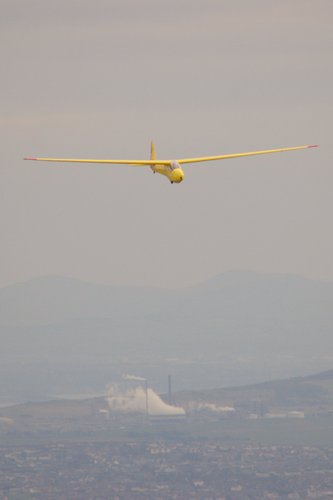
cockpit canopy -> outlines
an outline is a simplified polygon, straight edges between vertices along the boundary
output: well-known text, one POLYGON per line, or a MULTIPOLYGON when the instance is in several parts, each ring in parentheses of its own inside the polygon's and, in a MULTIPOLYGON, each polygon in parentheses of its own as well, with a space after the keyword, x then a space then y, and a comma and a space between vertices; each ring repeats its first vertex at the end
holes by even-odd
POLYGON ((176 169, 181 168, 178 162, 176 161, 172 161, 170 164, 170 170, 172 171, 176 169))

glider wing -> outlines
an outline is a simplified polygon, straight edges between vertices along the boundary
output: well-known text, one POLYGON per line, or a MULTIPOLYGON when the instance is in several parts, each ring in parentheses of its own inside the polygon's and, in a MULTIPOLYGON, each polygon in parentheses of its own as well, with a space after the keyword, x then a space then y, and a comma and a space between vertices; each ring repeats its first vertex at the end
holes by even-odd
MULTIPOLYGON (((26 157, 25 160, 30 160, 54 162, 84 163, 107 164, 112 164, 136 166, 163 165, 167 166, 171 164, 173 160, 161 160, 157 159, 143 160, 129 160, 97 159, 86 159, 64 158, 36 157, 26 157)), ((189 158, 185 158, 177 160, 177 163, 182 164, 202 162, 235 158, 240 157, 259 155, 273 153, 297 150, 317 147, 317 145, 307 145, 305 146, 301 146, 285 148, 258 151, 241 153, 223 155, 189 158)))
POLYGON ((249 156, 259 155, 273 153, 297 150, 310 148, 317 147, 317 145, 307 145, 305 146, 301 146, 285 148, 258 151, 241 153, 223 155, 215 156, 200 157, 192 158, 186 158, 177 160, 179 164, 195 163, 200 162, 219 160, 235 158, 249 156))
POLYGON ((138 166, 157 165, 155 164, 164 165, 170 165, 172 160, 121 160, 99 159, 85 159, 63 158, 59 158, 37 157, 26 157, 25 160, 32 160, 54 162, 60 162, 83 163, 111 164, 125 165, 138 166))

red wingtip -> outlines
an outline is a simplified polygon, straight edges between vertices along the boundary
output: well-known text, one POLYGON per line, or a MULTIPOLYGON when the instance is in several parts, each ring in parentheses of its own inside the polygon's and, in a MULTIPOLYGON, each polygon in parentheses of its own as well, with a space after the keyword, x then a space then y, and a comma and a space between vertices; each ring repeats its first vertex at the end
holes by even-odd
POLYGON ((37 158, 33 157, 25 157, 24 160, 37 160, 37 158))
POLYGON ((308 148, 312 148, 319 147, 319 145, 309 145, 308 148))

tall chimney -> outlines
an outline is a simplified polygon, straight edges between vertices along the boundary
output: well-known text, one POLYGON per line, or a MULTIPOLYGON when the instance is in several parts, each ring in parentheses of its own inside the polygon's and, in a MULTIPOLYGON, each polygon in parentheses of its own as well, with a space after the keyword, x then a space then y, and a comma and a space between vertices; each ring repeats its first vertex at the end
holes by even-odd
POLYGON ((172 405, 173 404, 172 400, 172 396, 171 381, 171 375, 168 375, 168 401, 169 405, 172 405))
POLYGON ((146 416, 147 418, 149 417, 149 413, 148 396, 148 382, 146 378, 145 383, 145 388, 146 404, 146 416))

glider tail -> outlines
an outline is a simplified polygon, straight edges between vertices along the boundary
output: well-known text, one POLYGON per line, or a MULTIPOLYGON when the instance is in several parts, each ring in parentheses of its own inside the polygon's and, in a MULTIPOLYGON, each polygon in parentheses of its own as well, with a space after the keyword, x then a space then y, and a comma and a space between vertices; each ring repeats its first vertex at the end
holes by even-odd
POLYGON ((150 160, 156 160, 156 156, 155 147, 153 141, 151 141, 150 152, 150 160))
MULTIPOLYGON (((150 160, 156 160, 156 156, 155 147, 153 141, 151 141, 150 148, 150 160)), ((150 165, 151 170, 155 173, 155 165, 150 165)))

